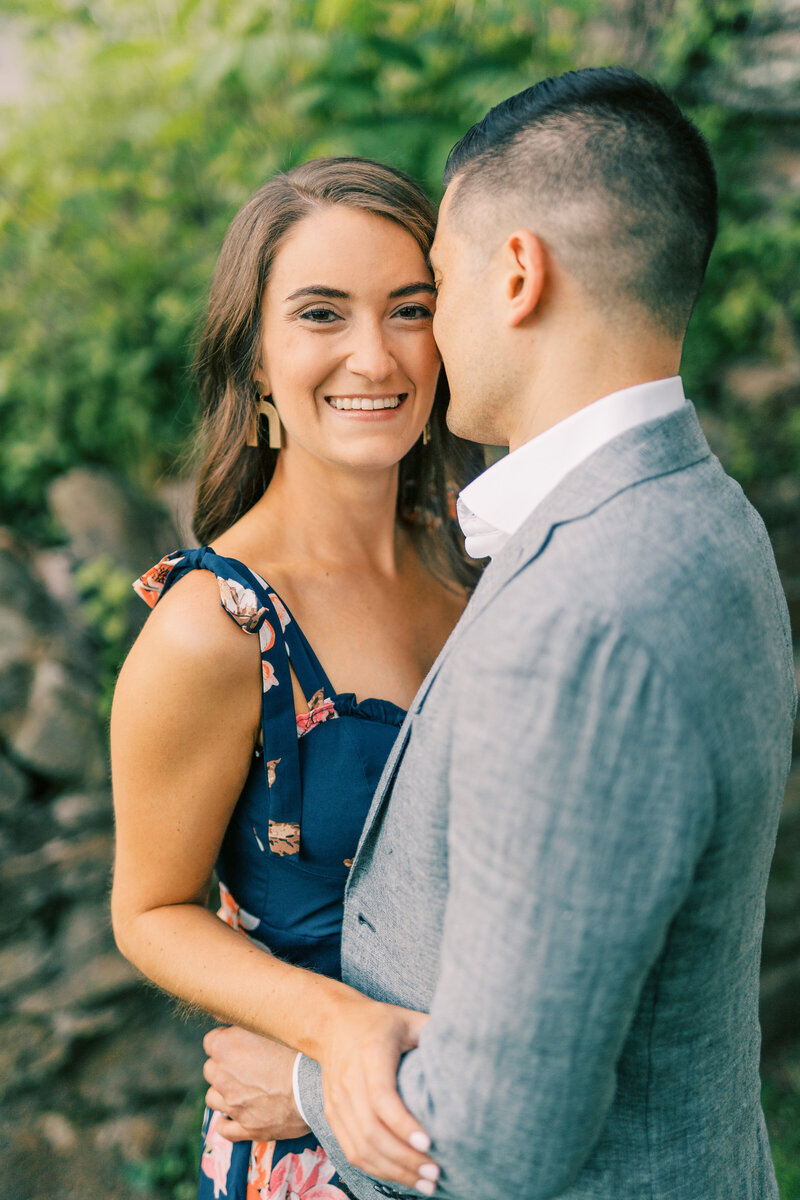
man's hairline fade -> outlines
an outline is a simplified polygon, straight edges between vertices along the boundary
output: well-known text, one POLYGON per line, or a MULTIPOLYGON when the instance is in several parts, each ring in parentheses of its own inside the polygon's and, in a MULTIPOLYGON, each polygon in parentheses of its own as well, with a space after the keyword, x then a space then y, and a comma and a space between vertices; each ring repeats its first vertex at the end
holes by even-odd
POLYGON ((563 203, 556 205, 552 192, 572 181, 582 198, 582 216, 594 214, 598 237, 605 231, 622 270, 622 285, 615 294, 621 306, 643 307, 660 327, 674 337, 682 337, 699 291, 716 231, 716 177, 708 148, 700 133, 659 86, 625 68, 590 68, 539 82, 491 109, 450 151, 444 173, 445 188, 455 185, 447 216, 463 227, 468 205, 478 202, 496 205, 499 197, 517 194, 521 208, 538 228, 534 229, 589 292, 611 298, 607 285, 617 278, 611 273, 593 280, 589 256, 599 248, 586 245, 586 220, 570 233, 563 203), (673 212, 654 185, 663 180, 669 193, 671 156, 684 166, 694 193, 688 204, 677 186, 672 195, 673 212), (648 169, 650 188, 618 168, 627 148, 648 169), (653 277, 636 278, 637 248, 640 262, 649 258, 633 237, 614 237, 615 230, 624 235, 630 222, 649 256, 653 277), (691 287, 675 275, 675 256, 688 257, 694 281, 691 287), (610 146, 608 164, 592 148, 592 135, 610 146), (665 232, 663 247, 648 228, 659 215, 665 232), (654 285, 659 266, 673 292, 654 285), (538 178, 531 165, 537 153, 545 168, 538 178), (548 179, 547 162, 553 165, 552 178, 548 179), (579 162, 570 162, 577 149, 579 162))

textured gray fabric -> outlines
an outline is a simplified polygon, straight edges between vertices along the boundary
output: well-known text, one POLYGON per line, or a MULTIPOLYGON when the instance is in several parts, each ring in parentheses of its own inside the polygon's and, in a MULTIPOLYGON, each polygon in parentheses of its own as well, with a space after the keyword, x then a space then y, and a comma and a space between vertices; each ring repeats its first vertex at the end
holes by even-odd
MULTIPOLYGON (((797 700, 787 612, 770 545, 759 517, 710 452, 691 404, 685 410, 623 434, 576 468, 538 508, 493 562, 415 700, 375 798, 348 886, 343 943, 344 979, 374 997, 432 1013, 418 1049, 405 1056, 398 1075, 402 1096, 434 1140, 434 1155, 443 1168, 439 1194, 460 1199, 761 1200, 778 1196, 759 1101, 758 975, 766 882, 790 755, 797 700)), ((299 1081, 304 1108, 351 1190, 364 1200, 400 1193, 349 1168, 325 1121, 318 1066, 303 1059, 299 1081)))

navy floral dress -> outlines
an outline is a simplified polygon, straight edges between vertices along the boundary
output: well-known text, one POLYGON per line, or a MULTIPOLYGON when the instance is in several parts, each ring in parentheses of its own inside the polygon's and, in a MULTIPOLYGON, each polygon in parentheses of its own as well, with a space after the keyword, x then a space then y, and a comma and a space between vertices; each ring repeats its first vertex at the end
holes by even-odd
MULTIPOLYGON (((375 788, 405 712, 388 701, 369 699, 357 703, 354 694, 335 693, 307 640, 279 597, 262 578, 235 559, 220 557, 209 547, 172 552, 135 582, 134 589, 152 607, 187 571, 207 569, 217 576, 222 608, 245 633, 258 638, 262 665, 262 748, 256 749, 245 784, 224 837, 217 864, 221 902, 218 916, 252 942, 292 963, 339 979, 344 887, 375 788), (308 712, 296 716, 289 663, 308 702, 308 712)), ((346 1194, 325 1151, 313 1135, 288 1141, 232 1143, 218 1134, 218 1114, 205 1110, 198 1200, 295 1200, 344 1200, 346 1194)))

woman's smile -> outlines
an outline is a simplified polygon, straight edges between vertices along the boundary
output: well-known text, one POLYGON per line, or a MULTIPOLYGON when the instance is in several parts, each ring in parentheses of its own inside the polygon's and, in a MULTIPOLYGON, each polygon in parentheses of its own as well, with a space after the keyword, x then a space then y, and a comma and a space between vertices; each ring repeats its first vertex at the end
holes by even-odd
POLYGON ((364 394, 330 395, 325 396, 326 404, 339 414, 350 419, 363 420, 385 420, 391 418, 403 405, 408 396, 408 391, 398 393, 364 394))

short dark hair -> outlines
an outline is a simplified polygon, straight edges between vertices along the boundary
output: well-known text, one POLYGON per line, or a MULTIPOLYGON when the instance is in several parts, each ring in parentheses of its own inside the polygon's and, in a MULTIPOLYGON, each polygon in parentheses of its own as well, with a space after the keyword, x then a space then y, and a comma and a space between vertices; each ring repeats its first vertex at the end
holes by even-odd
POLYGON ((594 296, 622 306, 633 303, 646 308, 659 325, 676 337, 683 334, 700 290, 717 230, 717 182, 710 151, 703 136, 660 86, 623 67, 583 69, 540 81, 492 108, 450 151, 444 173, 445 187, 458 176, 452 214, 462 211, 475 196, 523 200, 542 227, 534 229, 551 246, 564 265, 594 296))

